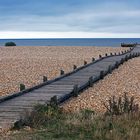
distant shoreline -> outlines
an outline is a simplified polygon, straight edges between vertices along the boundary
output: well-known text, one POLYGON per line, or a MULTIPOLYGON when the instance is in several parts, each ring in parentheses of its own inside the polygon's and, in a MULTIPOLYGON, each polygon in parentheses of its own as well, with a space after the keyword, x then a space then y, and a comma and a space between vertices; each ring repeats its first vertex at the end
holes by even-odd
POLYGON ((140 42, 140 38, 77 38, 71 39, 73 38, 59 39, 61 38, 57 39, 53 38, 51 39, 0 39, 0 46, 4 46, 5 43, 11 41, 15 42, 17 45, 18 46, 29 46, 27 47, 32 46, 81 46, 79 47, 84 46, 89 46, 106 47, 120 47, 121 45, 121 43, 133 43, 140 42))

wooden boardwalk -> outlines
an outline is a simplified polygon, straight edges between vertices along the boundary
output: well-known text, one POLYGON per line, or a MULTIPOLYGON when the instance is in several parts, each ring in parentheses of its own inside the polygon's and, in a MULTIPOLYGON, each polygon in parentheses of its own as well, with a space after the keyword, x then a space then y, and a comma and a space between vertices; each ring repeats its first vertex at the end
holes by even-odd
POLYGON ((126 57, 126 55, 129 56, 132 54, 140 53, 140 47, 137 46, 132 50, 128 52, 124 53, 120 55, 116 55, 105 57, 88 64, 82 68, 71 73, 54 80, 50 82, 49 81, 45 83, 40 86, 30 89, 24 92, 25 91, 16 94, 21 96, 10 96, 3 99, 0 99, 0 127, 3 129, 10 127, 17 121, 18 121, 25 111, 26 110, 30 111, 33 107, 34 105, 39 103, 43 104, 50 100, 53 96, 57 96, 59 102, 62 102, 71 97, 73 90, 74 85, 78 85, 79 89, 81 88, 81 89, 87 86, 90 77, 92 77, 94 83, 98 78, 99 78, 101 73, 99 72, 103 71, 107 73, 108 71, 109 66, 115 67, 114 66, 116 63, 116 61, 120 63, 121 59, 126 57))

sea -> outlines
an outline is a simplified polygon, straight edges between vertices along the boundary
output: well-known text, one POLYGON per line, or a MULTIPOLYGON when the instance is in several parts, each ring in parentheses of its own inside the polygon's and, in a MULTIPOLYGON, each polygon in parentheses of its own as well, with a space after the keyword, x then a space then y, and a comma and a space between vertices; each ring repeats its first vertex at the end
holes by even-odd
POLYGON ((16 43, 17 46, 88 46, 105 47, 120 47, 121 45, 121 43, 140 43, 140 38, 77 38, 57 39, 53 38, 51 39, 0 39, 0 46, 5 46, 3 45, 7 42, 11 42, 11 41, 16 43))

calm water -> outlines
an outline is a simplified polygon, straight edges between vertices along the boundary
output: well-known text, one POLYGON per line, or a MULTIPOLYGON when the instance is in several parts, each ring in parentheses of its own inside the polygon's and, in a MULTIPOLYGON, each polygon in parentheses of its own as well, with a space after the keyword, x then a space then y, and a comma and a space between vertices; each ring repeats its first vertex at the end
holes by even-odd
POLYGON ((136 43, 136 42, 140 43, 140 38, 128 38, 130 39, 122 38, 117 39, 119 38, 115 39, 0 39, 0 46, 4 46, 5 42, 13 41, 14 42, 18 45, 16 46, 100 46, 98 47, 103 46, 120 47, 120 44, 124 42, 125 43, 136 43))

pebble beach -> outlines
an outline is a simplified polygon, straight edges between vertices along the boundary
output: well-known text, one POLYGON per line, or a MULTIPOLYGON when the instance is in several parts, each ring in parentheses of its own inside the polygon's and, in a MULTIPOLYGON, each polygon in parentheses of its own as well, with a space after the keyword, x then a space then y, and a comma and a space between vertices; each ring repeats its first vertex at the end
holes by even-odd
POLYGON ((122 47, 117 48, 109 47, 52 47, 48 47, 44 46, 46 47, 0 47, 0 96, 4 96, 10 94, 12 94, 19 91, 19 84, 23 83, 24 84, 26 85, 26 88, 31 87, 40 83, 42 83, 43 76, 47 76, 49 80, 59 76, 60 74, 60 70, 62 69, 66 72, 72 71, 73 69, 73 65, 75 65, 79 66, 83 65, 84 61, 91 62, 92 58, 93 57, 97 59, 99 57, 99 53, 101 55, 112 52, 112 53, 119 52, 127 49, 125 48, 120 48, 122 47))
POLYGON ((64 110, 70 112, 75 112, 79 111, 83 109, 89 109, 94 111, 98 113, 102 113, 106 111, 106 108, 104 107, 104 103, 107 103, 110 97, 115 96, 117 100, 117 98, 124 96, 124 93, 127 93, 128 97, 130 97, 134 96, 135 102, 136 103, 140 105, 140 59, 139 57, 130 60, 122 65, 111 74, 107 76, 92 87, 80 94, 77 98, 73 98, 71 99, 63 105, 64 110))

